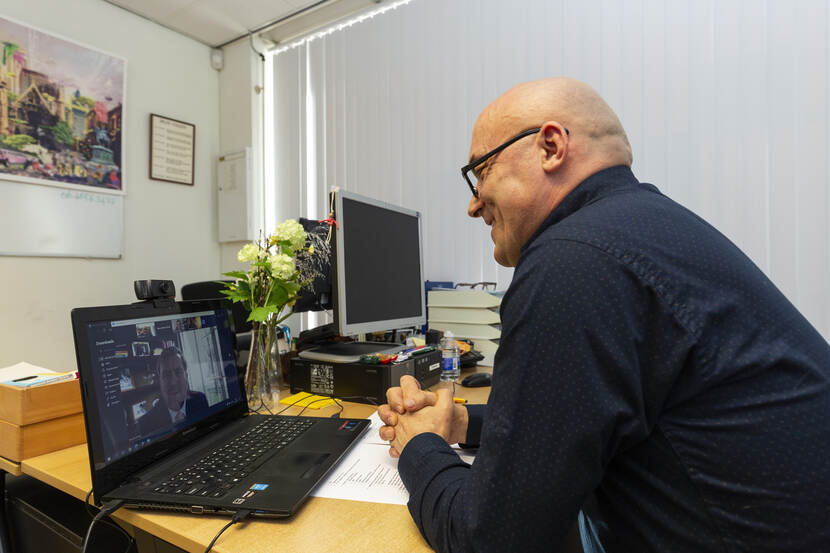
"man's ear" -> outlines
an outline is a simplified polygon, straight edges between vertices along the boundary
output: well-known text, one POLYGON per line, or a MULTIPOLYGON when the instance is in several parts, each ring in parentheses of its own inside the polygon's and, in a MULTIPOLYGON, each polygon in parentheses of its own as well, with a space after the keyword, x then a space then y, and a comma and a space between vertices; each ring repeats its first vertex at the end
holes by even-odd
POLYGON ((555 121, 547 121, 542 126, 537 138, 537 143, 542 149, 542 156, 541 160, 543 170, 547 173, 557 170, 564 162, 567 155, 569 136, 567 129, 559 123, 555 121))

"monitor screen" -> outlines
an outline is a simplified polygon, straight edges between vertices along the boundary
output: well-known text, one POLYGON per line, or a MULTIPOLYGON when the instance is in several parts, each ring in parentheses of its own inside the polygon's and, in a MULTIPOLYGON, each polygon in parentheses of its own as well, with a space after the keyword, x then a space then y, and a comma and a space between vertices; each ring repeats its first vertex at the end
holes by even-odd
POLYGON ((421 216, 419 212, 381 202, 346 191, 335 191, 335 210, 337 223, 335 276, 336 284, 335 319, 339 333, 344 336, 362 333, 383 331, 424 325, 426 320, 421 237, 421 216))
POLYGON ((97 320, 86 323, 85 333, 91 366, 91 388, 98 411, 97 423, 90 430, 93 438, 101 447, 96 449, 95 467, 100 468, 150 445, 183 428, 194 424, 243 400, 238 381, 227 311, 223 309, 116 320, 97 320))

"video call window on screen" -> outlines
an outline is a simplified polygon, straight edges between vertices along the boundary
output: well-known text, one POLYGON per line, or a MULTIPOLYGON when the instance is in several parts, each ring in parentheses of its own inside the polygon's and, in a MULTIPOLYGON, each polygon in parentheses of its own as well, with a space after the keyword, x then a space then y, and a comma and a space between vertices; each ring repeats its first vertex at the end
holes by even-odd
POLYGON ((229 329, 226 311, 207 312, 90 324, 90 337, 93 361, 98 365, 98 401, 101 414, 106 462, 110 462, 171 432, 177 428, 200 420, 239 399, 234 356, 230 350, 229 329))

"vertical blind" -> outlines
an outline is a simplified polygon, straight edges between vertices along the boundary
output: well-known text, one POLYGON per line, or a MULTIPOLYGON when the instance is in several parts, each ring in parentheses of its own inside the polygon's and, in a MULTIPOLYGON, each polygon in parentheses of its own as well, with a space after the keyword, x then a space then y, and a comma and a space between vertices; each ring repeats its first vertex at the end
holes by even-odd
POLYGON ((598 90, 618 114, 633 146, 635 174, 708 220, 744 250, 826 337, 830 336, 830 293, 827 289, 830 234, 828 215, 828 0, 771 1, 767 0, 415 0, 372 18, 315 37, 273 55, 273 140, 266 150, 272 152, 277 216, 324 216, 328 191, 335 186, 423 212, 425 276, 431 280, 473 281, 494 280, 505 290, 513 272, 494 263, 489 232, 482 222, 465 216, 470 193, 458 170, 467 159, 472 126, 478 114, 493 99, 518 82, 562 74, 583 80, 598 90))

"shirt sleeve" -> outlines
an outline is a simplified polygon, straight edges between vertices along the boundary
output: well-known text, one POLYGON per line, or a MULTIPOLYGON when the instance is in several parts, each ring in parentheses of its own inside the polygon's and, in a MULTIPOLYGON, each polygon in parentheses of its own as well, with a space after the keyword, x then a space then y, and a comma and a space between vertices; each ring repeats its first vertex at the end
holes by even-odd
POLYGON ((465 406, 468 413, 467 435, 464 442, 458 444, 463 448, 474 448, 479 447, 484 414, 486 406, 481 404, 469 404, 465 406))
POLYGON ((429 433, 414 437, 403 450, 398 467, 410 495, 409 510, 424 537, 436 551, 536 551, 557 549, 576 520, 580 506, 600 482, 615 453, 632 446, 647 437, 694 341, 672 314, 659 292, 659 276, 650 274, 647 259, 624 263, 610 253, 580 242, 550 240, 545 245, 532 244, 524 254, 502 306, 502 336, 496 357, 491 393, 483 419, 479 451, 473 466, 466 465, 438 436, 429 433))

